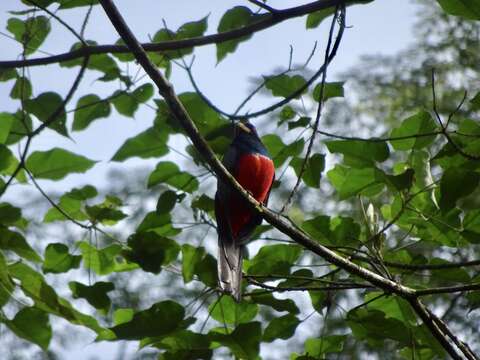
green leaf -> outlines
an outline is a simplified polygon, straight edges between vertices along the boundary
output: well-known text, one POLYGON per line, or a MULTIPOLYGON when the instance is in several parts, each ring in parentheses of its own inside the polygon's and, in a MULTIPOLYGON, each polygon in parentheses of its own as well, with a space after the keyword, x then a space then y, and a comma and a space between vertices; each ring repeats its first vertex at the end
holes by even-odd
POLYGON ((290 120, 294 118, 296 114, 295 110, 289 105, 287 105, 283 107, 279 115, 280 119, 279 121, 279 125, 283 124, 285 121, 290 120))
POLYGON ((353 167, 363 168, 367 166, 374 166, 375 162, 382 162, 388 159, 390 153, 387 144, 384 142, 371 142, 352 140, 336 140, 332 141, 327 141, 326 143, 328 150, 332 153, 341 153, 344 157, 344 163, 353 167))
POLYGON ((98 194, 96 188, 90 185, 87 185, 81 188, 75 188, 61 196, 58 205, 68 216, 67 217, 55 207, 50 208, 44 217, 44 222, 63 221, 69 220, 69 217, 79 221, 83 221, 89 219, 83 208, 83 202, 88 199, 96 197, 98 194))
POLYGON ((291 130, 299 127, 303 128, 307 127, 310 123, 311 119, 310 117, 301 117, 296 121, 292 121, 288 122, 288 130, 291 130))
POLYGON ((148 187, 150 188, 156 185, 163 183, 170 185, 180 190, 190 193, 198 189, 199 184, 197 179, 190 174, 186 172, 180 171, 179 167, 175 163, 168 161, 158 163, 154 171, 149 175, 148 182, 148 187))
POLYGON ((9 266, 9 274, 20 281, 20 286, 25 295, 34 300, 37 308, 65 319, 73 324, 82 325, 89 328, 98 333, 104 329, 98 325, 96 320, 92 317, 82 313, 73 308, 68 301, 58 296, 53 288, 47 284, 42 276, 37 272, 22 262, 17 262, 9 266))
MULTIPOLYGON (((104 53, 105 54, 94 54, 90 55, 87 65, 88 69, 100 71, 105 75, 98 80, 105 81, 109 81, 119 79, 125 80, 125 77, 122 77, 121 72, 116 63, 114 59, 110 56, 104 53)), ((63 61, 59 63, 60 66, 69 68, 77 66, 81 66, 84 62, 84 58, 78 58, 71 60, 63 61)), ((85 44, 78 42, 71 47, 70 51, 79 51, 85 44)), ((92 46, 99 45, 94 41, 86 40, 87 45, 92 46)), ((127 86, 131 85, 127 80, 127 86)))
POLYGON ((121 114, 128 117, 133 117, 138 108, 139 104, 137 100, 129 92, 117 90, 111 96, 111 101, 117 111, 121 114))
POLYGON ((111 160, 114 161, 120 162, 132 157, 148 158, 153 157, 157 158, 166 155, 169 151, 167 145, 168 137, 168 133, 160 130, 154 127, 152 127, 131 138, 126 140, 124 144, 119 148, 111 160))
POLYGON ((451 167, 444 172, 440 182, 440 199, 439 206, 444 211, 452 209, 456 204, 457 200, 470 194, 477 188, 480 180, 480 175, 476 172, 471 171, 458 167, 451 167))
POLYGON ((176 259, 180 250, 180 246, 173 240, 159 235, 154 232, 149 231, 147 232, 141 232, 133 234, 128 238, 128 246, 132 249, 124 252, 125 256, 128 260, 136 263, 145 271, 158 274, 161 270, 162 265, 167 265, 176 259))
MULTIPOLYGON (((344 97, 344 87, 343 89, 344 82, 334 82, 328 83, 328 82, 324 84, 323 96, 323 100, 325 101, 331 98, 340 97, 344 97)), ((315 87, 313 91, 313 97, 315 101, 320 101, 321 83, 320 83, 315 86, 315 87)))
POLYGON ((10 114, 5 112, 1 112, 0 115, 0 144, 4 144, 6 142, 13 124, 15 120, 14 116, 10 114))
MULTIPOLYGON (((207 28, 207 24, 208 16, 207 16, 198 21, 187 22, 179 27, 176 32, 163 28, 156 33, 153 38, 153 42, 162 42, 169 41, 186 39, 203 36, 207 28)), ((161 55, 165 56, 169 59, 176 59, 189 54, 193 53, 193 48, 187 48, 183 49, 161 52, 163 53, 161 55)), ((156 59, 154 56, 154 60, 156 59)))
POLYGON ((452 15, 463 17, 469 19, 480 20, 480 3, 476 0, 437 0, 440 5, 445 12, 452 15))
POLYGON ((316 339, 308 339, 305 343, 305 352, 310 356, 316 359, 325 358, 325 354, 330 353, 341 353, 343 349, 343 343, 348 337, 344 335, 332 335, 330 336, 324 336, 320 338, 316 339))
POLYGON ((80 98, 77 103, 72 127, 72 131, 79 131, 83 130, 89 126, 94 120, 104 117, 108 117, 110 114, 110 102, 102 100, 95 94, 89 94, 91 95, 86 95, 80 98))
POLYGON ((53 148, 52 150, 46 151, 35 151, 29 155, 26 161, 26 166, 35 178, 39 178, 57 180, 64 178, 67 175, 73 173, 84 173, 93 166, 96 162, 87 158, 59 148, 53 148))
POLYGON ((331 239, 332 245, 341 246, 357 246, 359 242, 360 234, 361 229, 359 224, 355 222, 353 218, 347 217, 336 217, 331 220, 330 226, 331 234, 331 239))
POLYGON ((51 29, 50 22, 48 18, 44 16, 38 16, 34 17, 29 17, 27 20, 23 21, 17 18, 9 18, 7 28, 14 36, 15 40, 23 44, 25 51, 25 55, 29 55, 35 52, 42 44, 48 35, 51 29))
POLYGON ((374 300, 373 299, 384 293, 380 292, 370 292, 365 295, 365 302, 373 301, 367 305, 368 309, 377 310, 382 312, 385 314, 385 318, 391 318, 396 319, 402 322, 406 325, 416 325, 416 316, 411 307, 407 301, 397 296, 393 295, 387 296, 383 296, 374 300))
POLYGON ((337 164, 333 169, 328 172, 327 176, 332 184, 336 189, 341 200, 346 199, 360 193, 366 196, 373 196, 380 192, 383 188, 383 182, 385 178, 383 172, 376 168, 362 168, 364 169, 348 168, 337 164))
POLYGON ((175 228, 173 227, 171 218, 170 214, 166 213, 159 214, 155 212, 149 212, 145 217, 137 228, 136 231, 138 232, 153 231, 159 235, 164 236, 174 236, 180 233, 182 229, 175 228))
POLYGON ((140 103, 144 103, 148 101, 154 94, 154 88, 152 84, 151 83, 147 83, 140 86, 133 91, 131 95, 136 101, 140 103))
POLYGON ((185 284, 191 281, 197 271, 197 267, 206 254, 204 247, 195 247, 189 244, 185 244, 181 246, 182 256, 182 273, 185 284))
POLYGON ((299 310, 294 301, 290 299, 278 299, 274 297, 272 293, 266 293, 262 290, 256 290, 249 294, 252 302, 263 305, 268 306, 279 312, 287 311, 288 313, 298 314, 299 310))
POLYGON ((105 312, 110 308, 111 303, 110 299, 107 294, 109 292, 114 290, 114 284, 110 282, 97 282, 90 286, 88 286, 78 282, 73 281, 69 283, 69 287, 72 292, 73 298, 77 299, 79 298, 83 298, 87 300, 89 304, 96 308, 105 312))
POLYGON ((56 2, 60 4, 60 9, 69 9, 77 7, 92 6, 98 4, 98 0, 56 0, 56 2))
POLYGON ((79 268, 82 257, 79 255, 71 255, 67 246, 63 244, 59 243, 49 243, 45 251, 44 258, 45 258, 42 270, 45 273, 62 273, 67 272, 72 269, 79 268))
POLYGON ((0 224, 7 226, 13 224, 21 218, 21 209, 13 206, 11 204, 2 202, 1 204, 0 202, 0 224))
MULTIPOLYGON (((236 7, 229 9, 222 17, 219 24, 217 29, 218 33, 229 31, 236 29, 241 28, 253 22, 256 17, 249 8, 242 6, 236 6, 236 7)), ((223 42, 217 44, 217 64, 225 58, 227 54, 232 53, 235 51, 239 43, 248 39, 251 38, 251 34, 240 38, 223 42)))
MULTIPOLYGON (((230 138, 231 134, 231 123, 224 118, 208 106, 198 94, 193 92, 186 92, 179 95, 180 100, 197 127, 206 140, 211 142, 217 138, 223 136, 230 138)), ((179 125, 174 123, 174 127, 179 125)))
POLYGON ((175 191, 167 190, 160 195, 160 196, 157 203, 156 209, 156 213, 159 214, 166 213, 170 213, 173 209, 179 198, 179 197, 175 191))
POLYGON ((259 353, 260 347, 260 343, 262 334, 261 325, 259 322, 252 322, 238 325, 233 332, 227 335, 216 331, 211 331, 209 334, 211 339, 229 348, 236 357, 243 359, 256 359, 259 353))
POLYGON ((2 252, 0 250, 0 309, 6 304, 7 304, 15 287, 15 286, 8 272, 8 269, 6 259, 2 252))
POLYGON ((5 143, 7 145, 15 144, 27 135, 32 131, 32 120, 30 116, 25 112, 18 111, 12 115, 14 119, 12 125, 10 129, 10 133, 5 143))
MULTIPOLYGON (((271 76, 264 76, 265 83, 265 87, 272 92, 273 96, 284 97, 288 97, 301 88, 306 84, 306 80, 302 76, 298 75, 291 76, 284 74, 283 75, 271 76)), ((299 94, 296 98, 300 98, 299 94)))
POLYGON ((272 342, 278 339, 283 339, 285 340, 291 338, 295 333, 297 327, 300 323, 300 320, 296 316, 291 314, 288 314, 280 317, 275 318, 269 323, 264 332, 262 341, 267 342, 272 342))
POLYGON ((195 333, 187 330, 181 330, 170 336, 164 337, 159 337, 151 339, 145 339, 141 342, 141 346, 150 344, 155 347, 162 349, 167 349, 168 351, 161 354, 158 359, 161 360, 183 360, 206 359, 212 359, 212 349, 210 349, 210 340, 208 335, 195 333))
MULTIPOLYGON (((19 164, 19 162, 8 147, 0 143, 0 175, 6 175, 11 176, 16 170, 19 164)), ((26 183, 27 181, 25 173, 23 169, 22 169, 16 174, 15 178, 21 183, 26 183)), ((0 219, 0 223, 2 222, 0 219)))
POLYGON ((191 204, 192 208, 202 210, 206 212, 213 212, 214 210, 214 200, 203 193, 201 196, 194 199, 191 204))
POLYGON ((280 167, 290 156, 295 157, 301 154, 303 150, 304 146, 304 140, 300 139, 291 143, 287 145, 282 141, 280 137, 274 134, 270 134, 262 137, 262 141, 266 147, 270 155, 274 162, 276 168, 280 167))
POLYGON ((480 92, 479 92, 470 100, 471 106, 471 110, 474 111, 479 110, 480 108, 480 92))
POLYGON ((311 219, 304 221, 300 227, 318 242, 327 245, 333 245, 331 238, 332 235, 330 229, 330 217, 323 215, 319 215, 311 219))
POLYGON ((16 69, 12 68, 3 68, 5 69, 0 69, 0 82, 5 82, 14 79, 18 76, 16 69))
POLYGON ((418 136, 412 138, 396 140, 390 140, 390 142, 395 149, 405 151, 413 149, 420 149, 429 145, 436 139, 436 135, 426 136, 426 134, 434 133, 437 129, 437 126, 434 120, 429 113, 425 111, 422 111, 404 120, 399 128, 394 129, 391 133, 391 138, 397 138, 413 136, 418 136))
POLYGON ((184 319, 185 311, 181 305, 173 301, 168 300, 154 304, 148 309, 135 313, 130 321, 121 323, 109 329, 114 335, 108 333, 100 335, 96 340, 113 340, 117 339, 128 340, 140 340, 147 337, 165 336, 185 327, 184 319))
POLYGON ((306 27, 307 29, 311 29, 315 28, 326 18, 335 13, 335 7, 331 7, 326 9, 321 10, 311 13, 307 16, 306 23, 306 27))
POLYGON ((13 251, 19 256, 33 262, 41 262, 42 259, 33 248, 32 248, 21 234, 13 231, 11 231, 6 228, 0 227, 0 249, 13 251))
POLYGON ((13 99, 22 99, 26 100, 30 98, 32 95, 32 86, 30 81, 28 78, 19 76, 21 77, 17 77, 16 81, 10 93, 10 97, 13 99))
POLYGON ((47 122, 49 123, 48 127, 53 130, 62 135, 68 137, 68 133, 66 127, 66 115, 63 100, 59 94, 52 92, 45 92, 33 99, 29 99, 25 101, 25 107, 26 111, 34 115, 42 122, 47 122), (58 115, 53 119, 53 115, 58 112, 59 111, 58 115))
MULTIPOLYGON (((325 167, 325 155, 316 153, 312 155, 307 161, 305 165, 304 171, 302 175, 302 179, 307 186, 315 188, 319 188, 320 186, 321 173, 322 173, 325 167)), ((296 157, 291 160, 290 164, 293 168, 297 177, 298 177, 305 159, 296 157)))
POLYGON ((258 305, 247 302, 243 300, 239 303, 235 302, 231 296, 227 296, 223 295, 225 296, 221 296, 220 300, 212 303, 209 307, 209 312, 212 318, 216 320, 222 324, 236 324, 247 323, 253 319, 254 319, 258 312, 258 305))
POLYGON ((263 246, 254 258, 248 262, 248 275, 289 275, 291 266, 299 259, 302 252, 302 248, 296 245, 279 244, 275 245, 263 246))
POLYGON ((395 191, 395 189, 399 191, 407 190, 412 187, 414 179, 414 170, 409 168, 404 172, 398 175, 385 175, 385 179, 387 184, 392 186, 395 191))
POLYGON ((117 244, 110 245, 104 248, 98 249, 83 241, 78 243, 78 247, 82 254, 84 266, 88 269, 92 270, 99 275, 106 275, 113 272, 128 271, 137 268, 137 265, 128 263, 122 261, 120 256, 123 248, 117 244))
POLYGON ((47 313, 35 307, 27 307, 17 312, 13 320, 7 320, 6 324, 10 330, 14 332, 18 336, 41 347, 43 350, 47 350, 52 336, 52 331, 49 320, 49 317, 47 313))

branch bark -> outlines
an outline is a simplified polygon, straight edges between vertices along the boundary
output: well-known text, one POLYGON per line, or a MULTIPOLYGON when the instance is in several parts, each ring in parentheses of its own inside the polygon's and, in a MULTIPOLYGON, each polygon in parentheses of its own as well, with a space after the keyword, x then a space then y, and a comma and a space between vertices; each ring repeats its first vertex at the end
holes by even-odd
MULTIPOLYGON (((141 45, 144 50, 148 52, 155 52, 169 50, 176 50, 212 44, 217 44, 247 36, 271 27, 281 22, 342 4, 349 5, 363 2, 356 0, 319 0, 300 6, 279 10, 273 13, 264 16, 258 21, 243 27, 226 32, 187 39, 167 41, 158 43, 145 43, 141 45)), ((0 61, 0 68, 16 68, 26 66, 34 66, 52 64, 98 54, 113 53, 128 53, 132 51, 125 45, 100 45, 98 46, 88 46, 68 52, 52 56, 22 60, 0 61)))

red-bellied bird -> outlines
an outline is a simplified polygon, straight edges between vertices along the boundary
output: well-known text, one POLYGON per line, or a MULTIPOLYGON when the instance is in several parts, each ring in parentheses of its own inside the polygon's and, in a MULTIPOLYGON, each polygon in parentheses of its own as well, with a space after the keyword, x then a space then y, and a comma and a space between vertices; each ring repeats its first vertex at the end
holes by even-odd
MULTIPOLYGON (((218 271, 219 285, 224 292, 232 295, 237 302, 241 301, 242 262, 244 247, 249 241, 255 229, 262 221, 261 216, 251 209, 246 201, 226 184, 219 179, 215 199, 215 213, 217 222, 218 242, 219 251, 218 256, 218 271)), ((265 147, 258 136, 255 127, 247 121, 237 123, 235 130, 236 134, 223 159, 223 164, 241 185, 246 190, 258 201, 266 205, 269 197, 270 191, 275 175, 274 165, 265 147)))

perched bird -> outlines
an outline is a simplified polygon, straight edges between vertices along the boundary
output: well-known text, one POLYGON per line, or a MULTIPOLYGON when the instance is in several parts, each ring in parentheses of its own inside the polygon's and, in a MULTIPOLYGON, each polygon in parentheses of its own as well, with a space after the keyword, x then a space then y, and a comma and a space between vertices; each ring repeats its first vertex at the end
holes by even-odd
MULTIPOLYGON (((237 194, 227 185, 219 179, 215 199, 215 213, 217 222, 218 242, 218 271, 219 285, 223 291, 232 295, 236 301, 241 301, 242 260, 245 245, 249 242, 255 227, 261 223, 262 219, 260 215, 254 213, 243 198, 237 194)), ((255 127, 247 121, 237 123, 235 130, 236 134, 223 159, 223 164, 241 185, 246 190, 258 201, 266 205, 269 197, 270 191, 275 175, 274 165, 265 147, 258 136, 255 127)))

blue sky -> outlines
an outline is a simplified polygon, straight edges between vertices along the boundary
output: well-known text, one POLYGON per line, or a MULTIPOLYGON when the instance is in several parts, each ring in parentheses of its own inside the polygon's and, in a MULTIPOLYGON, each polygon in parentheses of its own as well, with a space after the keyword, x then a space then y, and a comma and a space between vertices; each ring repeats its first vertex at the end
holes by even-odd
MULTIPOLYGON (((311 51, 315 41, 319 41, 319 49, 311 65, 320 64, 323 57, 323 48, 328 32, 328 20, 317 29, 305 31, 305 18, 298 18, 254 35, 249 42, 241 44, 236 52, 217 65, 214 45, 197 49, 194 70, 197 82, 208 96, 224 109, 231 110, 242 101, 251 85, 249 77, 272 73, 272 69, 287 65, 291 44, 294 48, 294 62, 302 63, 311 51)), ((329 81, 336 81, 336 74, 346 70, 357 62, 361 55, 384 54, 393 54, 408 45, 412 38, 412 29, 416 7, 411 1, 377 0, 371 4, 351 7, 347 12, 347 21, 349 25, 337 56, 329 69, 329 81)), ((46 150, 54 147, 62 147, 100 162, 86 174, 70 175, 59 183, 40 181, 41 185, 48 191, 66 190, 74 186, 90 183, 99 186, 105 183, 105 173, 113 166, 135 166, 148 163, 152 168, 157 161, 132 159, 123 164, 113 164, 108 161, 126 139, 135 135, 153 124, 154 111, 144 106, 136 114, 135 120, 126 118, 113 111, 110 118, 95 122, 86 131, 71 134, 74 142, 48 130, 33 141, 32 150, 46 150)), ((236 5, 249 5, 248 1, 216 0, 160 0, 116 0, 116 4, 139 39, 145 41, 162 27, 162 18, 166 19, 168 26, 174 30, 187 21, 198 20, 209 14, 208 33, 214 33, 221 15, 228 9, 236 5)), ((48 90, 65 94, 78 70, 70 71, 53 65, 30 69, 35 95, 48 90)), ((94 10, 86 32, 86 39, 93 39, 101 44, 113 43, 119 38, 98 5, 94 10)), ((104 360, 113 359, 117 351, 116 344, 105 343, 97 344, 79 344, 68 355, 68 359, 86 359, 90 355, 98 354, 104 360)), ((117 89, 117 83, 104 83, 94 80, 99 74, 90 74, 82 83, 76 96, 68 108, 73 108, 78 98, 89 93, 109 95, 117 89)), ((54 54, 67 51, 75 38, 56 23, 51 35, 41 50, 54 54)), ((21 50, 13 40, 0 35, 1 60, 16 59, 21 50)), ((20 1, 0 1, 0 29, 5 34, 7 19, 12 16, 6 11, 20 9, 20 1)), ((8 97, 13 82, 0 83, 1 110, 14 111, 18 104, 8 97)), ((191 91, 191 86, 183 70, 175 67, 171 81, 178 92, 191 91)), ((73 27, 79 28, 85 9, 58 13, 73 27)), ((273 6, 281 8, 298 5, 306 1, 268 1, 273 6)), ((15 201, 19 188, 14 188, 7 193, 7 199, 15 201)), ((266 104, 264 97, 252 102, 252 110, 266 104)), ((129 345, 129 351, 133 351, 135 346, 129 345)), ((136 71, 135 66, 130 66, 130 71, 136 71)))

